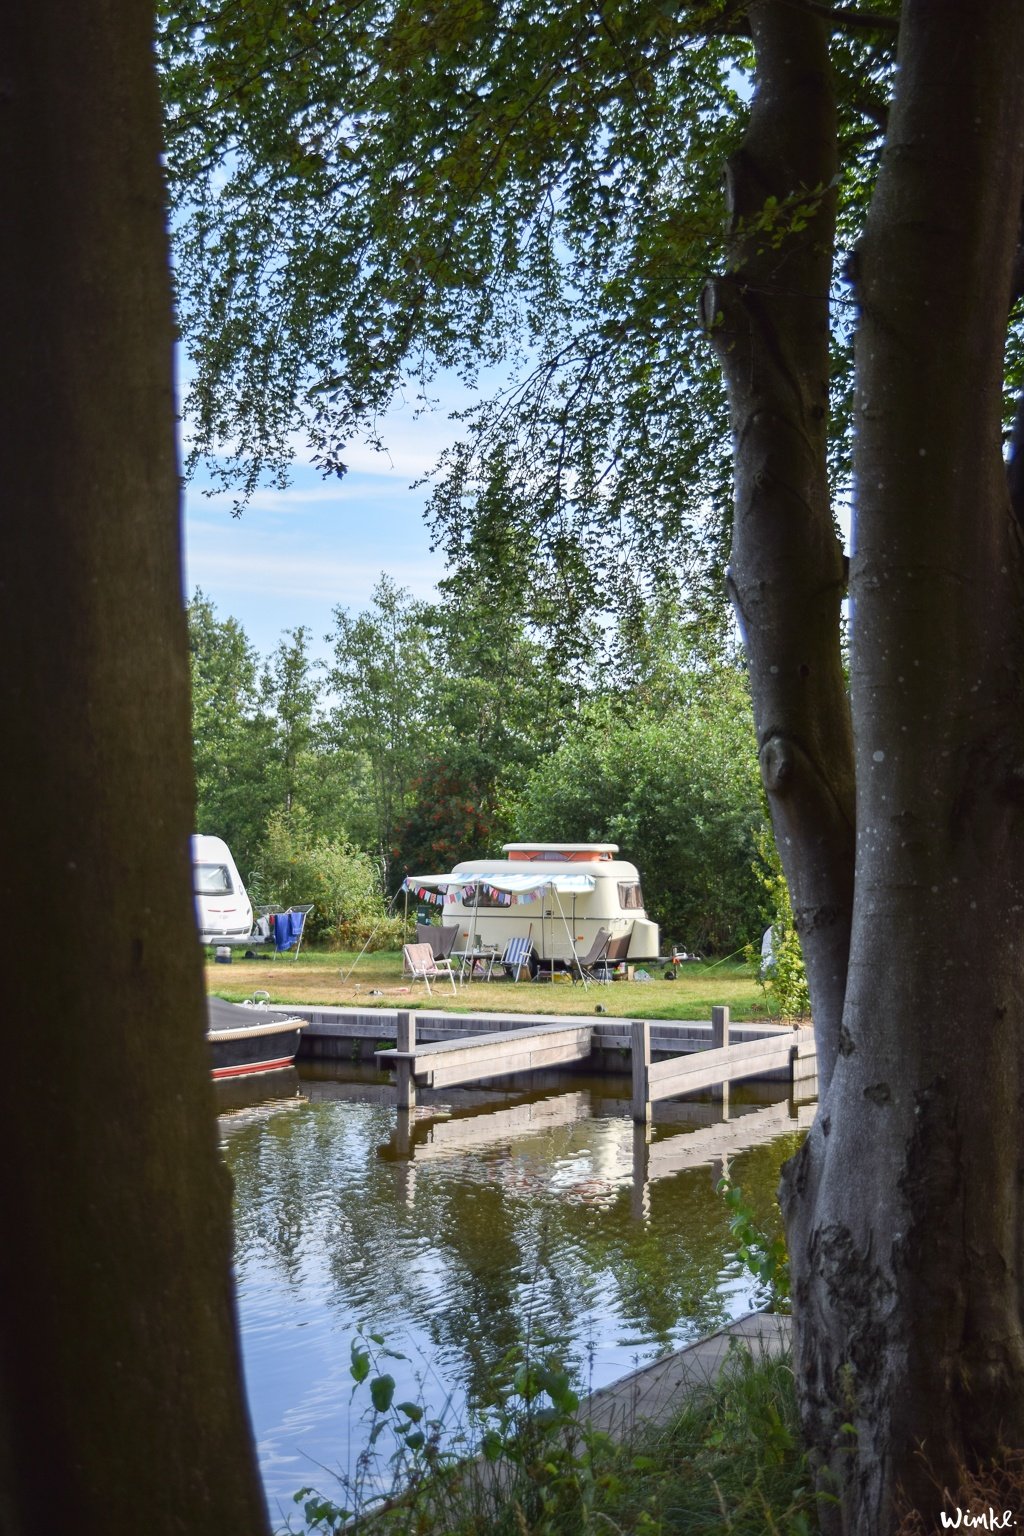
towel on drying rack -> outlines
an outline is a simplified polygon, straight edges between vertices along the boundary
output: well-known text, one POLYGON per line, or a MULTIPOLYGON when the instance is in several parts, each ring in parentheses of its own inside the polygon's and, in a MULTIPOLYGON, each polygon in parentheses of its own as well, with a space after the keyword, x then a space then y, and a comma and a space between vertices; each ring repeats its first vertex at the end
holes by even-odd
POLYGON ((275 950, 281 952, 289 949, 300 939, 304 920, 304 914, 296 912, 282 912, 274 915, 274 938, 275 950))

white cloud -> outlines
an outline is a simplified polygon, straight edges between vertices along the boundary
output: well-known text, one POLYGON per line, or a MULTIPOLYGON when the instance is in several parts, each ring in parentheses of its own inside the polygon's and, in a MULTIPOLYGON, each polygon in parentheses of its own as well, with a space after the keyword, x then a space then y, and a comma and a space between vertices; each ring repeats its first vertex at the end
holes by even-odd
POLYGON ((308 444, 296 437, 292 483, 285 489, 258 488, 239 520, 228 515, 236 497, 226 491, 204 496, 201 481, 186 492, 186 592, 201 588, 221 614, 235 616, 262 652, 270 651, 283 629, 304 625, 320 633, 330 627, 332 608, 365 609, 382 571, 418 598, 430 598, 445 569, 442 553, 431 551, 423 517, 430 486, 409 487, 430 474, 443 450, 458 438, 460 425, 447 415, 467 402, 466 393, 451 380, 438 381, 439 407, 418 414, 412 400, 400 401, 378 423, 387 452, 376 453, 363 443, 352 443, 344 455, 350 471, 343 479, 325 481, 309 462, 308 444))
POLYGON ((416 597, 428 597, 444 571, 441 554, 419 553, 394 559, 384 547, 377 553, 347 553, 343 550, 293 552, 262 536, 250 542, 236 524, 235 539, 221 537, 216 530, 189 529, 186 567, 188 590, 198 586, 217 594, 246 594, 299 604, 308 602, 363 606, 383 569, 400 585, 408 587, 416 597))
MULTIPOLYGON (((284 489, 264 487, 255 491, 239 520, 231 519, 244 525, 247 517, 257 513, 303 514, 311 509, 323 509, 335 506, 346 512, 359 503, 394 500, 397 491, 393 480, 378 476, 376 484, 361 476, 358 483, 348 479, 315 485, 291 485, 284 489)), ((202 521, 204 512, 214 513, 219 524, 237 500, 232 492, 221 491, 208 495, 197 489, 190 489, 188 496, 188 514, 191 520, 202 521)))

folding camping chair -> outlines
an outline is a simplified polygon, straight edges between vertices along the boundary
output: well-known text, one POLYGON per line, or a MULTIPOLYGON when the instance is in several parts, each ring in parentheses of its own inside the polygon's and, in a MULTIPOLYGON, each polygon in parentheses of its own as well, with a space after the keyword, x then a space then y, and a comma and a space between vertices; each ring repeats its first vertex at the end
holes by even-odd
POLYGON ((604 957, 595 962, 588 973, 597 982, 611 981, 616 971, 626 963, 632 935, 632 929, 609 939, 604 957))
POLYGON ((456 991, 455 979, 451 960, 444 958, 435 958, 429 943, 403 945, 403 954, 404 968, 413 979, 424 980, 428 994, 431 995, 430 979, 447 978, 451 983, 454 995, 456 991))
POLYGON ((516 983, 521 979, 521 973, 524 968, 529 972, 533 949, 532 938, 528 936, 510 938, 499 963, 516 983))
POLYGON ((459 933, 459 925, 436 925, 416 922, 416 944, 429 944, 435 959, 448 959, 451 955, 459 933))
POLYGON ((585 982, 610 980, 610 972, 606 963, 611 939, 610 931, 602 927, 598 931, 591 948, 586 955, 576 957, 570 964, 570 975, 574 984, 579 980, 585 982))

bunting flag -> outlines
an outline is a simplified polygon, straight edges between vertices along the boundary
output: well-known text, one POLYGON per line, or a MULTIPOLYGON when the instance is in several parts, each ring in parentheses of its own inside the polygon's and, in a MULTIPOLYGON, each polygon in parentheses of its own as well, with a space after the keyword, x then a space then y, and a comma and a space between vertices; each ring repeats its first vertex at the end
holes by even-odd
POLYGON ((531 892, 518 895, 502 890, 485 882, 481 882, 481 889, 488 897, 494 900, 501 906, 511 906, 525 901, 528 902, 537 900, 537 892, 531 892))
POLYGON ((439 905, 443 904, 445 897, 443 892, 416 885, 412 879, 408 878, 403 881, 403 889, 409 891, 420 901, 439 905))
POLYGON ((588 874, 564 872, 507 873, 496 871, 445 875, 406 876, 402 888, 413 893, 420 900, 440 905, 447 901, 450 905, 461 899, 466 906, 474 905, 481 891, 489 901, 503 907, 536 902, 553 892, 576 895, 595 889, 595 878, 588 874))

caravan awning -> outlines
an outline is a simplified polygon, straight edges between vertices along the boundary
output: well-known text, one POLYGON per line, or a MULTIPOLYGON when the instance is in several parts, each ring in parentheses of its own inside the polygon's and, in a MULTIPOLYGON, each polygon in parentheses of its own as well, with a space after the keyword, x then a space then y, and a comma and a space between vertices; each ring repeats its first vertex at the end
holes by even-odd
POLYGON ((494 875, 480 874, 472 879, 495 890, 512 894, 539 893, 553 890, 563 893, 580 893, 592 891, 597 883, 592 875, 548 870, 543 873, 518 874, 503 873, 494 875))
POLYGON ((548 869, 543 872, 536 871, 519 873, 478 871, 470 873, 407 876, 402 887, 414 893, 435 891, 441 893, 454 892, 470 887, 480 887, 488 891, 528 900, 550 891, 572 894, 581 894, 595 889, 596 882, 593 876, 561 869, 555 870, 548 869))

